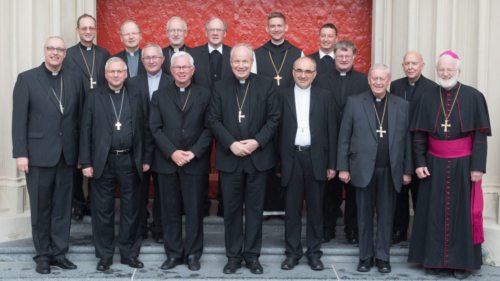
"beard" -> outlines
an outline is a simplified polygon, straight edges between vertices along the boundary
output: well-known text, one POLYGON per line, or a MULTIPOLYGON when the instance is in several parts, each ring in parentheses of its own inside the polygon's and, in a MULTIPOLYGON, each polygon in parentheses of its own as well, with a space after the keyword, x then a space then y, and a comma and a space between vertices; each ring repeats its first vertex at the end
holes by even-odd
POLYGON ((445 80, 441 78, 438 75, 437 81, 440 86, 447 90, 449 90, 454 87, 457 83, 458 82, 458 78, 459 77, 455 76, 449 79, 445 80))

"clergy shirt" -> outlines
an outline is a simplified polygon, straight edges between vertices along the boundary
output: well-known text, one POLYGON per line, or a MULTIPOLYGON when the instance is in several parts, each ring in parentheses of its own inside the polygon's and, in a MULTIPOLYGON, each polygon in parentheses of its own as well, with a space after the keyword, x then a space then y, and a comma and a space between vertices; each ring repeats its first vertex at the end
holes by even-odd
POLYGON ((158 88, 162 73, 161 69, 158 73, 154 74, 147 73, 148 82, 149 96, 149 100, 153 99, 152 98, 153 92, 157 90, 158 88))
POLYGON ((335 59, 335 55, 333 51, 333 49, 331 52, 327 53, 324 53, 320 48, 319 53, 320 60, 321 59, 325 56, 327 55, 331 57, 333 59, 335 59))
POLYGON ((137 74, 139 66, 139 50, 136 51, 132 53, 126 52, 127 54, 127 66, 129 70, 130 77, 135 77, 137 74))
POLYGON ((294 90, 295 104, 296 108, 297 124, 297 130, 295 140, 295 145, 306 146, 311 145, 311 139, 309 123, 310 99, 311 86, 307 89, 302 89, 295 84, 294 90))

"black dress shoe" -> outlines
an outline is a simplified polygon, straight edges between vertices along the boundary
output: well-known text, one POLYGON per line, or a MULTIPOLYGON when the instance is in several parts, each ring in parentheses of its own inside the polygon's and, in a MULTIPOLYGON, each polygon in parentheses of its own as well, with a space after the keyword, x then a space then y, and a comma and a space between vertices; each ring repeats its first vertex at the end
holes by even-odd
POLYGON ((394 232, 392 236, 392 242, 393 244, 397 244, 403 241, 406 241, 407 239, 407 233, 406 233, 402 231, 398 230, 394 232))
POLYGON ((359 240, 358 239, 358 233, 356 232, 353 232, 346 234, 346 238, 348 243, 351 244, 358 244, 359 240))
POLYGON ((390 273, 391 271, 391 266, 389 261, 385 261, 378 259, 376 259, 376 265, 380 273, 390 273))
POLYGON ((78 221, 82 221, 84 216, 84 209, 82 208, 73 208, 72 217, 73 220, 78 221))
POLYGON ((443 277, 447 276, 451 273, 450 272, 448 269, 442 268, 427 268, 426 267, 425 272, 427 275, 431 275, 443 277))
POLYGON ((183 263, 181 258, 167 258, 167 260, 161 265, 160 269, 165 270, 171 269, 178 265, 182 264, 183 263))
POLYGON ((37 273, 42 274, 49 274, 51 273, 49 261, 47 260, 36 261, 36 269, 35 269, 37 273))
POLYGON ((235 273, 237 269, 241 268, 241 263, 240 261, 232 260, 230 258, 226 264, 223 269, 223 273, 226 274, 233 274, 235 273))
POLYGON ((246 267, 249 268, 251 273, 256 274, 263 274, 263 268, 260 263, 258 259, 253 259, 251 260, 246 260, 245 263, 246 267))
POLYGON ((308 263, 311 269, 315 271, 320 271, 324 269, 324 266, 320 258, 312 258, 310 259, 309 259, 308 263))
POLYGON ((143 268, 144 266, 144 264, 136 257, 132 257, 134 258, 122 258, 120 263, 128 265, 133 268, 143 268))
POLYGON ((50 265, 56 266, 61 268, 64 269, 68 269, 72 270, 77 268, 77 266, 66 258, 67 257, 61 257, 63 258, 53 259, 51 260, 50 265))
POLYGON ((298 259, 294 257, 287 257, 282 263, 281 265, 281 269, 286 270, 290 270, 294 268, 298 263, 298 259))
POLYGON ((360 272, 366 272, 370 271, 370 270, 373 265, 373 259, 371 258, 367 258, 369 259, 361 260, 360 260, 357 267, 357 271, 360 272))
POLYGON ((111 265, 112 265, 112 260, 108 259, 100 259, 97 265, 96 270, 101 271, 105 271, 109 270, 111 265))
POLYGON ((153 234, 152 237, 155 243, 161 244, 165 244, 164 243, 163 235, 161 234, 153 234))
POLYGON ((199 258, 198 258, 194 256, 188 256, 187 261, 186 261, 188 269, 192 271, 196 271, 200 270, 201 266, 200 263, 199 258))
POLYGON ((326 243, 333 239, 335 239, 336 235, 335 236, 335 232, 327 231, 326 233, 325 231, 322 239, 322 243, 326 243))
POLYGON ((456 269, 454 270, 453 271, 453 277, 457 279, 462 280, 468 278, 471 274, 471 272, 466 270, 456 269))

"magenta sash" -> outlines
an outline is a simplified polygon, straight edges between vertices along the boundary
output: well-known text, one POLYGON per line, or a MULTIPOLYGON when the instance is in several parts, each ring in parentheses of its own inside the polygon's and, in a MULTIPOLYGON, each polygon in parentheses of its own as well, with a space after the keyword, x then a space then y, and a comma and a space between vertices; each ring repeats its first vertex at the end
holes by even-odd
MULTIPOLYGON (((470 156, 472 152, 473 135, 472 134, 467 137, 454 140, 439 140, 429 136, 428 141, 428 153, 436 157, 443 158, 456 158, 470 156)), ((482 181, 471 182, 471 217, 473 240, 474 245, 480 244, 484 242, 484 234, 482 213, 484 205, 482 187, 482 181)))

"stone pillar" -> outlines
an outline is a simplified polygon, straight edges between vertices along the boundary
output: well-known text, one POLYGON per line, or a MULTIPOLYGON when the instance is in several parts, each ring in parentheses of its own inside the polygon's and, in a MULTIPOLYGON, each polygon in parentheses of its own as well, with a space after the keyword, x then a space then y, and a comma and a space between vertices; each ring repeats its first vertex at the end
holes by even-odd
POLYGON ((373 30, 372 63, 385 63, 391 67, 393 79, 404 76, 401 64, 404 53, 408 50, 419 50, 422 54, 426 65, 423 74, 434 81, 436 77, 435 70, 436 57, 442 50, 451 49, 460 54, 462 61, 462 69, 460 81, 477 88, 484 94, 489 106, 493 135, 489 140, 489 148, 486 174, 483 181, 485 205, 484 213, 485 242, 483 246, 484 260, 486 264, 500 266, 500 211, 499 207, 500 189, 500 160, 498 156, 500 152, 500 140, 494 124, 500 124, 500 113, 494 110, 500 103, 497 84, 500 71, 498 64, 500 57, 497 48, 500 44, 500 30, 495 27, 500 25, 500 1, 490 0, 410 0, 406 1, 390 0, 373 0, 373 30))
POLYGON ((76 43, 78 39, 75 29, 78 16, 84 13, 95 15, 96 0, 77 0, 73 1, 61 0, 7 0, 2 2, 2 9, 0 9, 0 23, 7 31, 8 39, 0 41, 0 93, 0 103, 2 107, 0 114, 0 156, 0 226, 0 242, 28 237, 31 233, 29 201, 24 174, 17 171, 15 161, 12 157, 11 122, 12 114, 12 92, 18 73, 28 70, 41 64, 43 60, 43 45, 47 37, 54 35, 59 35, 63 37, 68 47, 76 43))

